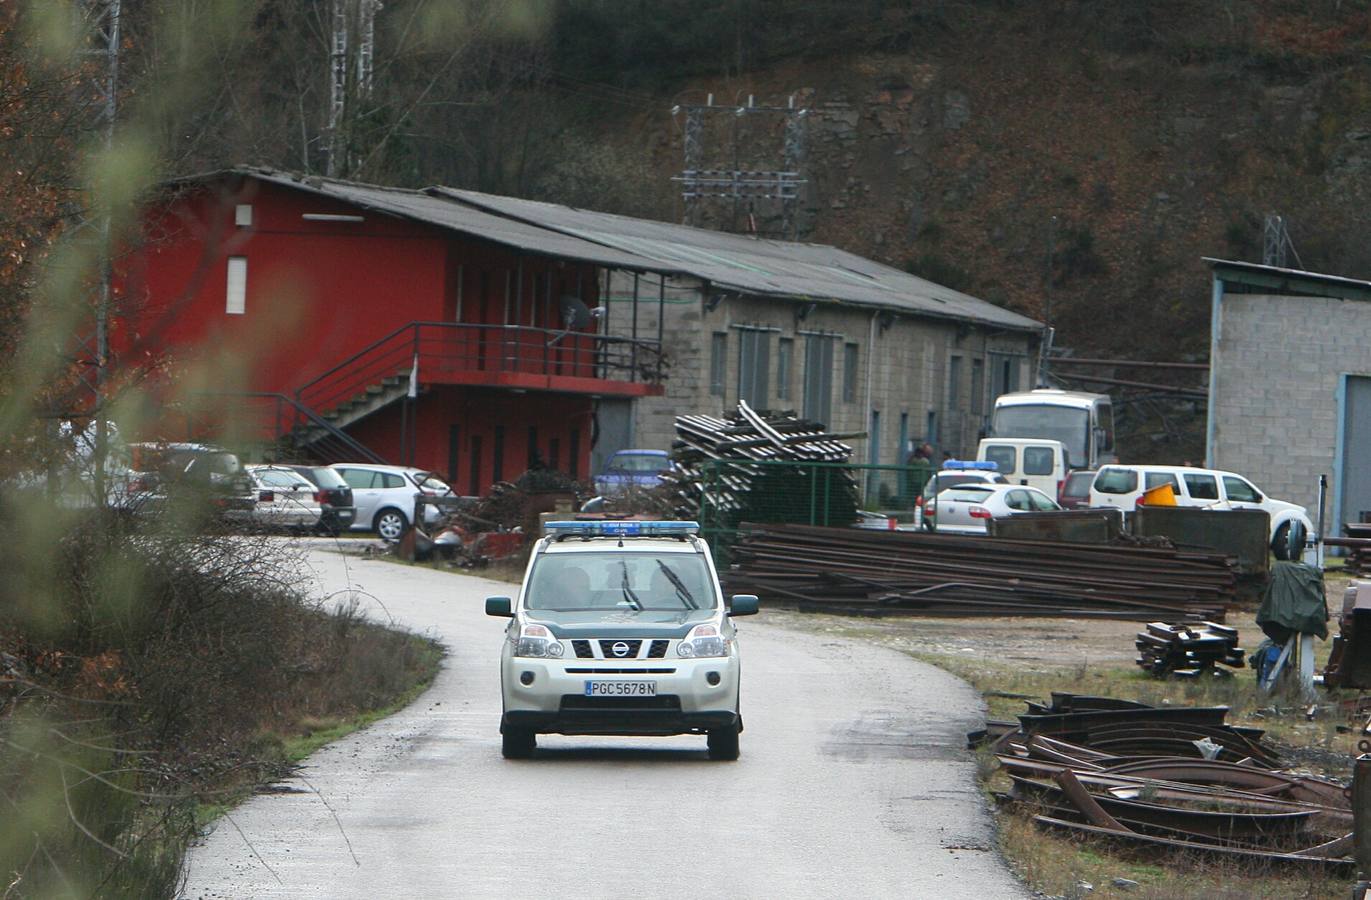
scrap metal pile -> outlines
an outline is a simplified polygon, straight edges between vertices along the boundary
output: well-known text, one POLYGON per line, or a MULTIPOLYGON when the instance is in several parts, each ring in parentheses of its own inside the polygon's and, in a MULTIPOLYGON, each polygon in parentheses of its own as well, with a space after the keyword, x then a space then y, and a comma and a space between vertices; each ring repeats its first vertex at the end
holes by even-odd
POLYGON ((1352 869, 1352 812, 1348 792, 1333 780, 1281 771, 1275 751, 1263 741, 1262 731, 1225 724, 1227 707, 1156 707, 1110 698, 1054 693, 1051 705, 1034 704, 1014 723, 992 722, 986 730, 969 736, 974 747, 990 743, 1012 787, 997 798, 1027 810, 1037 824, 1046 828, 1166 852, 1179 852, 1260 864, 1292 864, 1339 873, 1352 869))
POLYGON ((926 615, 1061 616, 1150 620, 1222 620, 1237 587, 1230 558, 1165 548, 1119 545, 1093 545, 909 532, 886 532, 802 526, 748 524, 742 540, 732 548, 733 564, 722 576, 728 592, 757 594, 763 602, 816 610, 874 614, 898 612, 926 615))
POLYGON ((1343 527, 1346 537, 1333 537, 1325 538, 1325 545, 1332 547, 1340 547, 1348 550, 1344 566, 1344 574, 1353 577, 1363 577, 1371 574, 1371 524, 1363 523, 1346 523, 1343 527))
POLYGON ((816 508, 823 510, 830 524, 849 524, 857 518, 858 484, 851 470, 838 466, 818 470, 803 463, 845 464, 850 460, 852 448, 838 439, 859 436, 828 434, 822 424, 787 413, 760 414, 740 400, 736 410, 723 419, 706 415, 688 415, 676 417, 677 439, 673 442, 672 469, 661 477, 674 491, 677 516, 686 519, 708 518, 711 522, 730 529, 742 521, 808 521, 816 508), (708 486, 710 510, 701 512, 701 498, 708 486), (800 466, 751 465, 755 463, 794 462, 800 466))
POLYGON ((1194 625, 1153 622, 1136 635, 1135 645, 1139 652, 1136 664, 1156 676, 1199 677, 1208 673, 1227 673, 1226 669, 1217 669, 1217 664, 1239 669, 1245 666, 1245 653, 1238 643, 1239 638, 1237 629, 1212 622, 1203 622, 1194 625))

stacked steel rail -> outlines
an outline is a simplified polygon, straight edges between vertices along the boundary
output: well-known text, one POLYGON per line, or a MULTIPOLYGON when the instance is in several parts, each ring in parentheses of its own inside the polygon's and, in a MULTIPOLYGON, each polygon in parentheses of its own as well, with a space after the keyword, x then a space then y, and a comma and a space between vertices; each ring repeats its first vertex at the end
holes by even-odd
POLYGON ((722 576, 728 592, 757 594, 764 603, 794 606, 803 609, 871 614, 1059 616, 1178 621, 1221 620, 1235 596, 1236 584, 1232 558, 1162 548, 1125 545, 1092 545, 908 532, 885 532, 748 523, 733 550, 733 564, 722 576))
POLYGON ((1136 633, 1135 646, 1140 653, 1135 662, 1145 670, 1156 676, 1199 677, 1207 673, 1228 673, 1227 669, 1217 669, 1218 664, 1239 669, 1245 666, 1245 652, 1238 645, 1239 636, 1236 629, 1211 622, 1203 622, 1196 625, 1153 622, 1148 624, 1146 630, 1136 633))
MULTIPOLYGON (((662 479, 673 487, 678 515, 683 518, 727 522, 730 528, 743 516, 771 520, 764 510, 766 502, 787 497, 809 497, 816 472, 804 463, 844 464, 849 461, 853 449, 839 439, 861 435, 838 435, 826 433, 822 424, 787 413, 762 415, 740 400, 736 410, 724 418, 705 415, 677 416, 671 470, 662 479), (796 463, 796 467, 759 465, 752 463, 796 463), (702 498, 707 489, 709 510, 702 510, 702 498), (804 481, 804 485, 787 486, 787 482, 804 481)), ((850 470, 840 468, 824 481, 826 507, 849 521, 855 518, 857 483, 850 470)))
POLYGON ((1265 865, 1286 864, 1344 872, 1352 869, 1352 810, 1344 787, 1325 778, 1281 772, 1277 755, 1263 740, 1262 731, 1225 724, 1226 708, 1155 707, 1109 698, 1054 694, 1051 706, 1032 705, 1017 723, 996 723, 969 736, 973 745, 990 744, 1012 787, 999 798, 1028 810, 1035 823, 1050 829, 1134 845, 1265 865))

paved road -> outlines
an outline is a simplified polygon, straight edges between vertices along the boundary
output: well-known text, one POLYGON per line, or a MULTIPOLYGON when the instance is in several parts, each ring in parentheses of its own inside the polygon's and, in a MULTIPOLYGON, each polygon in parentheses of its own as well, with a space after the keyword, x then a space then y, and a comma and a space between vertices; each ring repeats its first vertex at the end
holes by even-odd
POLYGON ((260 795, 237 810, 191 856, 186 898, 318 897, 804 897, 1002 898, 1027 896, 993 850, 989 819, 974 783, 974 764, 963 751, 964 732, 979 723, 980 701, 967 685, 936 669, 867 643, 767 627, 765 612, 740 624, 744 661, 742 757, 738 762, 708 762, 703 737, 617 738, 542 736, 534 760, 505 761, 499 751, 498 649, 504 622, 483 616, 483 596, 510 592, 510 584, 316 551, 310 558, 324 591, 352 584, 373 594, 396 621, 442 639, 451 653, 433 688, 403 712, 322 750, 308 760, 297 793, 260 795))

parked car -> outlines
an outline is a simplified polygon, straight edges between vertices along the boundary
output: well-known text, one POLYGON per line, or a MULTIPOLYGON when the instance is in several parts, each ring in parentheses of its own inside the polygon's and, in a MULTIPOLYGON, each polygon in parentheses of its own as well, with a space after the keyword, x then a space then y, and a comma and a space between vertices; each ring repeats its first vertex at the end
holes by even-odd
POLYGON ((1171 486, 1176 505, 1217 509, 1260 509, 1269 513, 1272 548, 1286 543, 1292 522, 1299 522, 1307 535, 1314 532, 1305 507, 1268 497, 1245 478, 1233 472, 1181 466, 1128 465, 1112 465, 1099 468, 1090 491, 1090 507, 1114 507, 1131 513, 1145 491, 1167 485, 1171 486))
POLYGON ((356 513, 352 489, 336 469, 329 466, 317 466, 291 463, 288 467, 310 481, 316 487, 315 500, 319 502, 322 510, 319 527, 324 532, 335 535, 351 528, 356 518, 356 513))
POLYGON ((1089 506, 1090 488, 1096 474, 1096 470, 1077 470, 1070 473, 1063 484, 1057 500, 1063 509, 1072 509, 1085 508, 1089 506))
MULTIPOLYGON (((385 541, 397 541, 412 522, 416 499, 422 495, 435 501, 444 498, 455 500, 456 496, 450 487, 433 473, 415 468, 374 464, 340 463, 333 466, 352 490, 356 514, 351 526, 352 530, 374 530, 385 541)), ((435 524, 443 516, 436 505, 426 505, 423 516, 425 525, 435 524)))
POLYGON ((221 447, 200 443, 145 443, 128 444, 129 456, 126 491, 139 499, 139 511, 155 511, 170 503, 186 500, 208 502, 229 520, 250 522, 257 502, 257 496, 250 478, 235 454, 221 447))
POLYGON ((661 483, 659 474, 670 467, 669 457, 665 451, 648 449, 625 449, 613 453, 593 480, 596 492, 603 496, 614 496, 633 489, 651 488, 661 483))
POLYGON ((267 528, 313 529, 318 526, 322 516, 322 507, 316 496, 316 486, 302 475, 288 467, 267 465, 250 465, 245 467, 258 493, 257 502, 252 515, 253 524, 267 528))
POLYGON ((924 506, 923 517, 926 527, 939 532, 969 534, 985 534, 990 519, 1025 512, 1060 510, 1060 506, 1045 493, 1031 486, 987 483, 966 483, 958 486, 940 491, 935 500, 928 501, 924 506))
POLYGON ((1058 496, 1067 477, 1068 463, 1066 451, 1061 441, 1035 438, 987 438, 979 442, 977 457, 978 461, 991 461, 996 463, 998 473, 1006 478, 1009 483, 1032 486, 1052 496, 1058 496))

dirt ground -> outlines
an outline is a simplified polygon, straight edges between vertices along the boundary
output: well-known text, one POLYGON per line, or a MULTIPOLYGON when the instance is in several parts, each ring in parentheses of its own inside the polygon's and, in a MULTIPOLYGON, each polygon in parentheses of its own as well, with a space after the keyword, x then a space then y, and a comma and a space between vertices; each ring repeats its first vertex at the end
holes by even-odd
MULTIPOLYGON (((770 608, 763 610, 767 620, 788 627, 848 634, 859 633, 917 655, 978 658, 987 662, 1042 670, 1077 670, 1083 667, 1130 667, 1136 656, 1134 636, 1144 624, 1137 621, 1027 617, 980 617, 958 618, 904 617, 871 618, 805 613, 770 608)), ((1331 648, 1331 636, 1337 632, 1336 617, 1348 579, 1331 573, 1325 582, 1330 615, 1330 641, 1316 641, 1316 667, 1321 670, 1331 648)), ((1230 611, 1223 624, 1238 628, 1242 647, 1249 655, 1265 637, 1256 624, 1256 607, 1230 611)))

